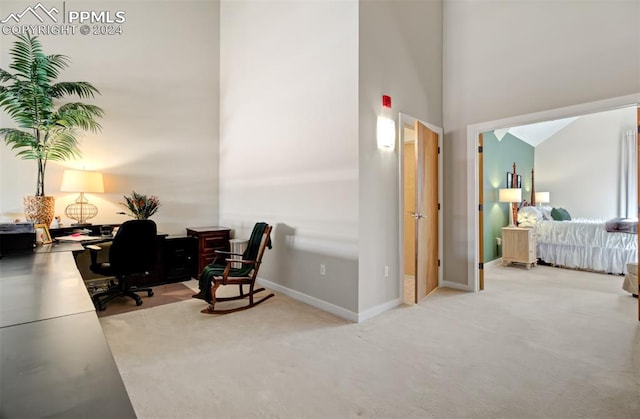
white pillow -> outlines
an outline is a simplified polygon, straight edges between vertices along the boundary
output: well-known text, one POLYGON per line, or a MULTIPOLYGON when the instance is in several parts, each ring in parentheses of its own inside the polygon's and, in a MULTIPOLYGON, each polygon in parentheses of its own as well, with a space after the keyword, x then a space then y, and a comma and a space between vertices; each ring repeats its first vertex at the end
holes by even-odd
POLYGON ((543 217, 542 212, 536 207, 530 206, 526 206, 519 209, 517 217, 518 226, 523 227, 536 227, 539 222, 542 221, 543 217))
POLYGON ((541 213, 544 220, 553 220, 553 217, 551 216, 551 212, 553 208, 554 207, 548 206, 539 206, 541 207, 537 207, 541 213))

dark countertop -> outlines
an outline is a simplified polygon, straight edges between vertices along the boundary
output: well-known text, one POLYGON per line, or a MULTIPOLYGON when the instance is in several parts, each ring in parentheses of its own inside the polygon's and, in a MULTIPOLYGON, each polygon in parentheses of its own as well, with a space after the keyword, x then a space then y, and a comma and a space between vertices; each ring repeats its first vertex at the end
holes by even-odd
POLYGON ((0 329, 0 417, 7 418, 132 418, 136 416, 95 313, 87 312, 78 314, 29 323, 0 329))
POLYGON ((3 257, 0 261, 0 418, 35 418, 48 417, 71 418, 132 418, 136 417, 125 387, 105 338, 90 297, 75 264, 71 246, 67 252, 53 246, 48 253, 43 247, 39 252, 3 257))
POLYGON ((13 255, 0 260, 0 327, 4 327, 79 313, 96 311, 76 266, 72 252, 52 252, 47 253, 13 255))

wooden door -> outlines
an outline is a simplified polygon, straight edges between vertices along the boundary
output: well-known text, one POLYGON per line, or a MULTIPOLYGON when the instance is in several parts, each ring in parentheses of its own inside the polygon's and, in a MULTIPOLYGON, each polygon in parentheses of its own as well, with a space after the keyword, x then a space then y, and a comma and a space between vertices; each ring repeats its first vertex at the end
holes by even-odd
POLYGON ((479 219, 478 244, 478 266, 479 272, 478 276, 479 280, 479 290, 484 290, 484 271, 483 267, 484 263, 484 214, 483 210, 484 194, 484 184, 483 145, 483 134, 479 133, 478 152, 478 186, 479 200, 478 215, 479 219))
POLYGON ((416 209, 415 213, 416 249, 416 266, 415 299, 416 303, 438 287, 438 204, 438 175, 439 171, 438 164, 438 134, 433 131, 418 121, 415 121, 414 128, 416 139, 415 145, 416 161, 416 209))
MULTIPOLYGON (((405 210, 403 215, 404 237, 404 276, 412 280, 411 288, 414 288, 416 260, 416 235, 415 220, 413 214, 417 213, 416 204, 416 164, 415 141, 415 132, 414 139, 404 144, 404 163, 403 167, 404 173, 404 206, 405 210)), ((415 300, 415 294, 412 290, 410 299, 415 300)))

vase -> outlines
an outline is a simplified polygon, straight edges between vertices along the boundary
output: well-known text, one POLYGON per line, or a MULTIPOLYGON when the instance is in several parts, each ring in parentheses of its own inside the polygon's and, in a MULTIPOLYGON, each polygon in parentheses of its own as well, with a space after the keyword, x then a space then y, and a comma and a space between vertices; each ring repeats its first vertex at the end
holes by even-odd
POLYGON ((26 196, 23 198, 24 210, 26 220, 35 224, 43 224, 49 227, 54 217, 55 207, 55 198, 52 196, 26 196))

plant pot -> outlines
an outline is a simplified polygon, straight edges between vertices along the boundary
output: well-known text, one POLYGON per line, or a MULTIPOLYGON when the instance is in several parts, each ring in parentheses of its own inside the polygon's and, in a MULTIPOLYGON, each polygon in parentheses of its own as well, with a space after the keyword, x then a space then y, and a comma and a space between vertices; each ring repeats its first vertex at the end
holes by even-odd
POLYGON ((28 221, 37 224, 43 224, 49 227, 54 217, 55 207, 55 198, 52 196, 25 196, 23 200, 25 216, 28 221))

